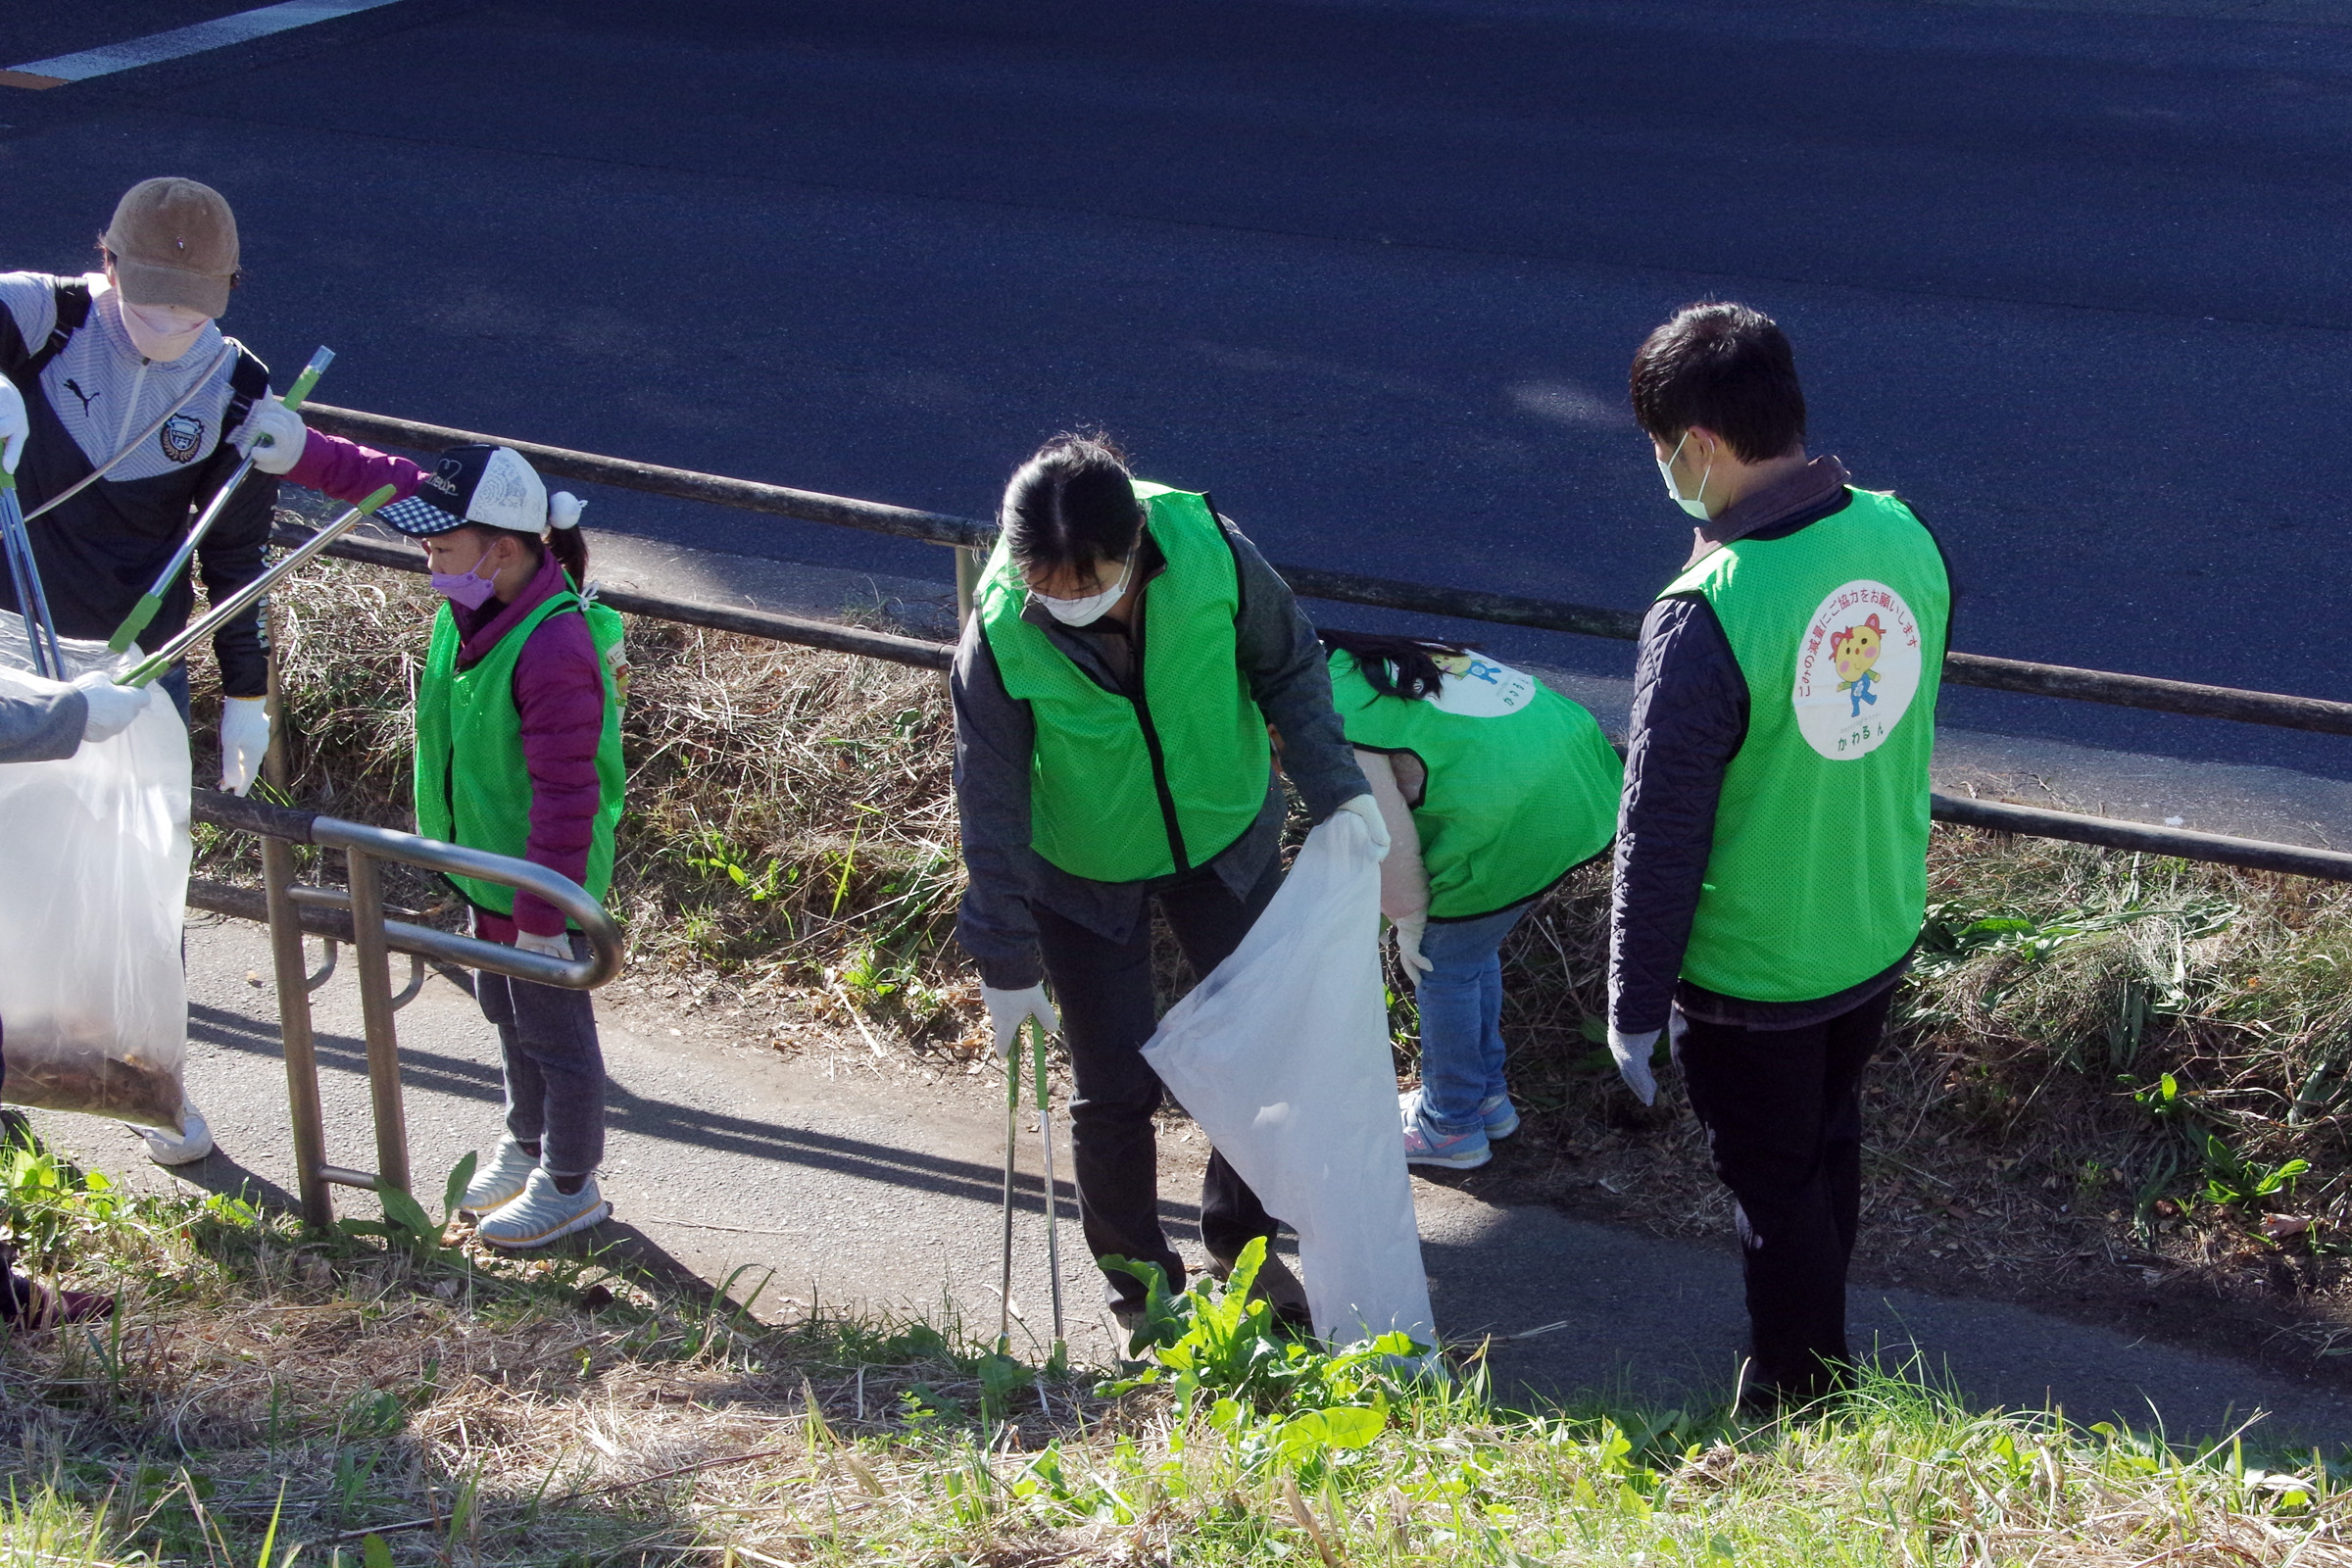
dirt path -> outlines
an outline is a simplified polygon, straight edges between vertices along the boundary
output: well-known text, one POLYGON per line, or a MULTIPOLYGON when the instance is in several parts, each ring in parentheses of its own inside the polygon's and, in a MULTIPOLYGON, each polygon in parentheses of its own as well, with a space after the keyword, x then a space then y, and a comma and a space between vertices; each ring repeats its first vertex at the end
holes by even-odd
MULTIPOLYGON (((1004 1102, 991 1077, 945 1073, 846 1041, 835 1054, 788 1058, 743 1040, 740 1023, 678 1013, 675 1003, 612 993, 599 1003, 613 1090, 606 1188, 618 1212, 599 1237, 744 1298, 760 1283, 762 1316, 817 1301, 953 1317, 986 1334, 995 1329, 1004 1102)), ((1492 1203, 1450 1186, 1416 1182, 1418 1211, 1439 1323, 1449 1342, 1495 1336, 1489 1354, 1497 1387, 1563 1396, 1613 1390, 1691 1405, 1719 1397, 1732 1374, 1741 1331, 1737 1261, 1729 1247, 1673 1243, 1568 1218, 1545 1206, 1492 1203)), ((2329 1385, 2010 1305, 1892 1290, 1855 1293, 1860 1341, 1924 1360, 1983 1404, 2060 1404, 2077 1419, 2160 1420, 2175 1437, 2227 1431, 2261 1409, 2263 1435, 2278 1442, 2352 1443, 2352 1398, 2329 1385)), ((253 1187, 281 1202, 293 1186, 267 945, 258 926, 207 920, 188 929, 194 1042, 190 1088, 213 1121, 220 1152, 182 1174, 211 1188, 253 1187)), ((428 1191, 467 1149, 486 1148, 498 1134, 501 1095, 494 1038, 464 992, 437 976, 400 1016, 414 1166, 428 1191)), ((371 1162, 356 993, 346 970, 316 996, 331 1157, 352 1165, 371 1162)), ((1014 1298, 1039 1340, 1049 1331, 1034 1113, 1022 1118, 1022 1200, 1014 1298)), ((126 1131, 90 1118, 35 1113, 43 1137, 136 1187, 168 1182, 126 1131)), ((1064 1178, 1062 1249, 1074 1349, 1098 1358, 1111 1351, 1110 1330, 1064 1178)), ((1167 1218, 1188 1259, 1201 1255, 1188 1215, 1204 1146, 1183 1126, 1163 1140, 1167 1218)), ((342 1193, 348 1213, 373 1212, 365 1194, 342 1193)))

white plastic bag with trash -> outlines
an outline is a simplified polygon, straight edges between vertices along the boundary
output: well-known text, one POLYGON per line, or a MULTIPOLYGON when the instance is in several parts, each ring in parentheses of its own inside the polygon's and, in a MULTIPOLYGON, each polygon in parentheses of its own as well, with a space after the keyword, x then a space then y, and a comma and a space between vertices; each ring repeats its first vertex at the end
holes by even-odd
MULTIPOLYGON (((57 761, 0 763, 0 1050, 7 1065, 0 1098, 21 1104, 100 1114, 143 1125, 180 1129, 187 1009, 181 940, 189 860, 190 767, 186 730, 168 695, 151 684, 148 707, 124 731, 57 761)), ((0 691, 23 696, 32 666, 21 617, 0 611, 0 691)), ((110 655, 102 643, 62 640, 68 679, 91 669, 127 668, 138 655, 110 655)))
POLYGON ((1437 1343, 1412 1204, 1379 965, 1379 870, 1366 824, 1352 812, 1340 812, 1312 831, 1277 895, 1234 953, 1167 1013, 1143 1054, 1163 1082, 1272 1213, 1297 1231, 1304 1285, 1317 1335, 1336 1348, 1396 1330, 1432 1348, 1437 1343))

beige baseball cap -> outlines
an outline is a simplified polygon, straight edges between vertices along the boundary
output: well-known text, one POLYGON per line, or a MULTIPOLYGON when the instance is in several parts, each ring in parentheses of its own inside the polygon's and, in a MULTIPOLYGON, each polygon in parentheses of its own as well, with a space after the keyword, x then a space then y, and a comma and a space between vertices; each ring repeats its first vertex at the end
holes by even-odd
POLYGON ((224 315, 239 269, 239 241, 233 213, 222 195, 192 178, 167 176, 142 180, 122 196, 103 239, 113 256, 117 280, 126 301, 135 305, 188 307, 215 318, 224 315))

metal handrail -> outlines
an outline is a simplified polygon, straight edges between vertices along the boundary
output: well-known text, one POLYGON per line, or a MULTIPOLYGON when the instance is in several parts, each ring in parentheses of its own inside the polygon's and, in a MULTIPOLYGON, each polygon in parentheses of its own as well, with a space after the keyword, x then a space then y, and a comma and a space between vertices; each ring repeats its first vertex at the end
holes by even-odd
POLYGON ((2352 854, 2158 826, 2130 820, 1938 795, 1931 795, 1932 817, 1944 823, 2328 880, 2352 882, 2352 854))
MULTIPOLYGON (((597 601, 619 611, 689 625, 879 659, 944 672, 952 666, 954 650, 950 645, 821 620, 600 585, 597 601)), ((326 556, 421 575, 428 570, 416 548, 348 536, 325 547, 326 556)), ((294 547, 308 537, 302 530, 281 524, 272 536, 273 544, 294 547)))
MULTIPOLYGON (((1944 822, 2340 881, 2352 881, 2352 857, 2338 852, 2161 827, 2113 818, 1936 795, 1931 798, 1933 818, 1944 822)), ((601 597, 617 608, 672 621, 850 653, 938 671, 951 667, 955 650, 952 646, 822 622, 646 594, 607 591, 601 597)), ((418 552, 397 546, 347 539, 327 548, 328 555, 416 573, 426 570, 418 552)))
MULTIPOLYGON (((395 951, 564 989, 597 989, 618 975, 624 956, 622 934, 612 915, 578 884, 535 863, 404 832, 200 789, 192 792, 191 819, 219 827, 249 832, 403 862, 436 872, 494 882, 532 894, 579 925, 591 948, 586 959, 566 960, 394 918, 383 921, 388 946, 395 951)), ((348 908, 342 898, 309 901, 325 907, 348 908)))
POLYGON ((410 1163, 394 1014, 418 982, 397 999, 391 992, 388 955, 393 951, 566 989, 593 989, 617 975, 623 960, 622 934, 608 910, 575 882, 530 862, 395 830, 209 791, 191 793, 191 820, 223 829, 255 833, 263 838, 266 915, 270 928, 301 1206, 306 1222, 323 1227, 334 1219, 330 1184, 409 1191, 410 1163), (306 906, 347 915, 360 990, 377 1156, 377 1170, 366 1171, 328 1162, 309 997, 313 987, 303 944, 306 906), (585 958, 563 959, 386 916, 379 870, 384 860, 497 883, 539 897, 579 926, 590 950, 585 958), (347 891, 309 887, 295 880, 294 845, 339 850, 345 855, 347 891))
MULTIPOLYGON (((992 548, 997 529, 989 522, 599 455, 312 403, 304 417, 324 431, 422 451, 467 442, 511 446, 546 474, 971 550, 992 548)), ((1955 652, 1947 655, 1943 678, 1955 684, 2264 725, 2352 736, 2352 703, 1955 652)), ((1412 583, 1279 563, 1274 567, 1300 597, 1622 640, 1638 638, 1642 616, 1636 612, 1521 596, 1412 583)))

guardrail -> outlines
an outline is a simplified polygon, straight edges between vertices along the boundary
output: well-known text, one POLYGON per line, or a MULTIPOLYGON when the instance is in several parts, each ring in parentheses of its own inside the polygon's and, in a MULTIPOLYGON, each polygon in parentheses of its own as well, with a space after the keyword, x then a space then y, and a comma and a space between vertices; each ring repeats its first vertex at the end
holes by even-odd
MULTIPOLYGON (((311 403, 303 411, 306 420, 328 432, 424 452, 463 443, 507 444, 531 461, 542 472, 620 488, 979 551, 992 547, 997 529, 985 521, 681 469, 311 403)), ((1954 652, 1946 657, 1945 680, 1990 689, 2167 712, 2352 736, 2352 704, 1954 652)), ((1642 617, 1636 612, 1518 596, 1417 584, 1277 563, 1276 569, 1301 597, 1621 640, 1637 638, 1642 617)))
MULTIPOLYGON (((303 1218, 320 1227, 334 1219, 330 1185, 409 1191, 411 1177, 394 1013, 422 987, 422 960, 447 962, 563 988, 593 989, 617 975, 623 960, 621 933, 610 913, 578 884, 533 863, 402 832, 207 791, 194 791, 190 810, 193 821, 262 836, 264 856, 264 909, 270 931, 303 1218), (590 948, 586 958, 563 959, 386 916, 379 867, 388 860, 530 891, 578 924, 590 948), (346 929, 353 949, 361 996, 377 1160, 374 1172, 328 1162, 309 997, 334 968, 334 946, 346 929), (341 851, 346 862, 346 889, 303 884, 295 876, 296 844, 341 851), (319 927, 329 943, 325 968, 311 975, 303 944, 306 926, 319 927), (412 956, 412 979, 398 998, 390 990, 389 954, 394 951, 412 956)), ((251 917, 245 899, 216 897, 200 906, 244 904, 221 911, 251 917)))
MULTIPOLYGON (((2352 881, 2352 854, 2161 827, 2126 820, 1936 795, 1931 797, 1934 818, 1947 823, 2196 859, 2330 880, 2352 881)), ((955 652, 950 645, 788 616, 636 592, 605 590, 599 599, 619 609, 666 620, 864 656, 934 670, 948 670, 955 652)), ((327 555, 418 574, 426 570, 419 552, 403 546, 347 538, 327 548, 327 555)), ((299 532, 281 529, 282 542, 299 543, 299 532)))

